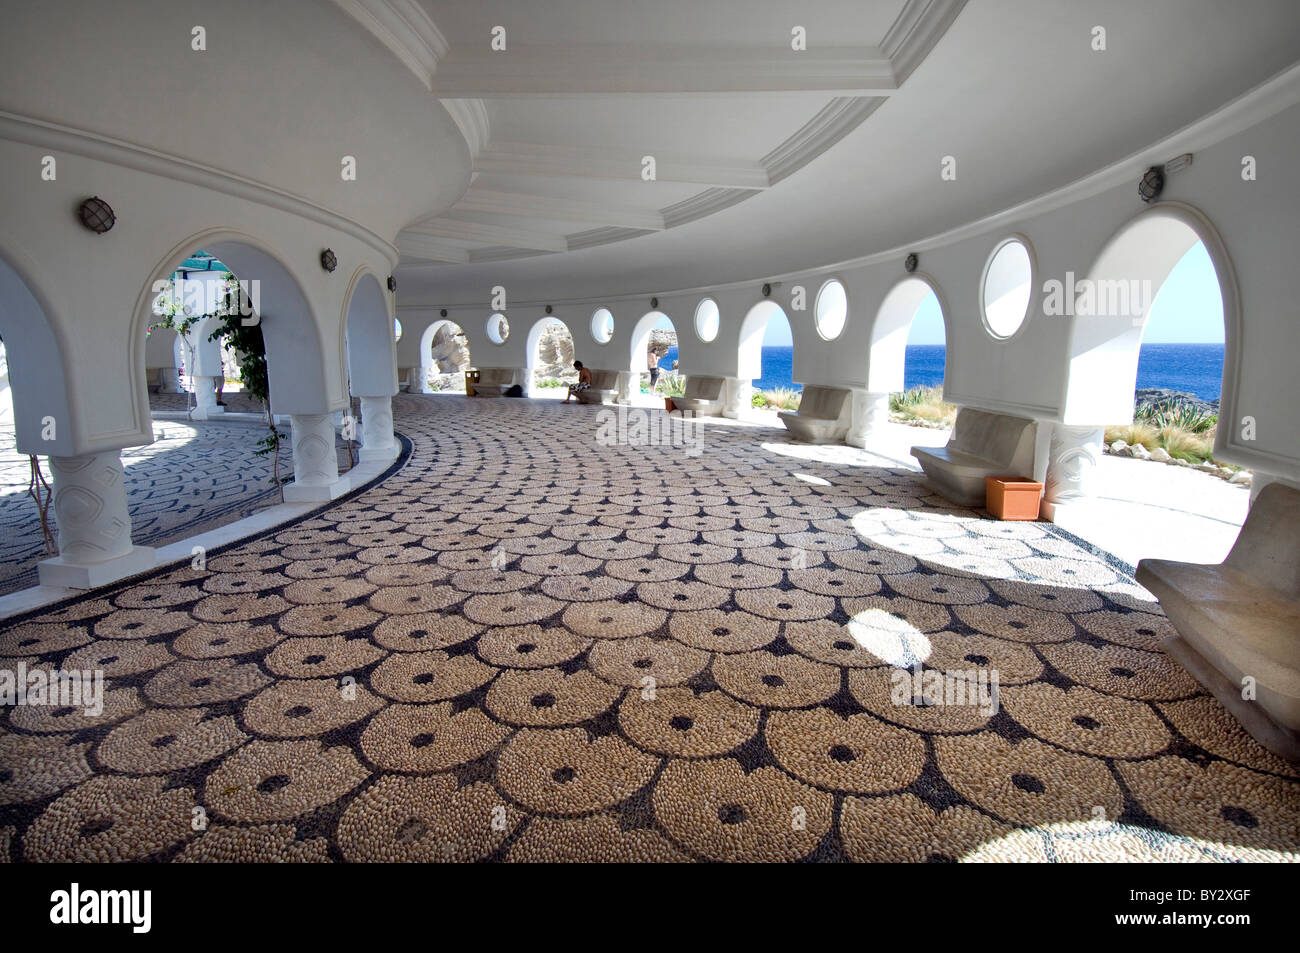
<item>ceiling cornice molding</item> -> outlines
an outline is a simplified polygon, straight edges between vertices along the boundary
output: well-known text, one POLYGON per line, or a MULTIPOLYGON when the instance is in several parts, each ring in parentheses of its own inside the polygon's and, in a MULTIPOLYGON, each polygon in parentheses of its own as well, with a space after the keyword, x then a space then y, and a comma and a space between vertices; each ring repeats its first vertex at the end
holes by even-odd
POLYGON ((412 233, 407 229, 397 235, 403 261, 408 258, 420 259, 427 262, 439 262, 465 264, 469 263, 469 253, 465 248, 427 235, 412 233))
POLYGON ((665 223, 671 228, 708 216, 732 206, 752 196, 755 192, 739 189, 711 188, 665 208, 663 212, 665 223))
POLYGON ((440 101, 458 127, 468 146, 471 160, 475 160, 488 145, 490 137, 490 123, 488 110, 482 99, 442 99, 440 101))
POLYGON ((589 230, 568 236, 569 250, 576 250, 610 243, 648 234, 647 231, 633 228, 610 227, 589 230))
POLYGON ((422 236, 451 241, 461 241, 553 252, 568 251, 568 245, 565 237, 543 232, 507 226, 486 224, 439 216, 407 227, 399 236, 399 248, 404 237, 411 235, 422 236))
MULTIPOLYGON (((753 189, 714 186, 658 212, 605 209, 595 202, 583 212, 581 203, 509 193, 469 190, 455 208, 465 210, 566 220, 566 207, 571 221, 592 221, 610 227, 569 235, 568 251, 634 238, 651 231, 674 227, 715 214, 755 194, 753 189)), ((744 182, 766 181, 770 186, 791 174, 826 151, 865 120, 885 99, 878 97, 837 97, 757 165, 746 168, 739 163, 726 167, 688 160, 661 160, 657 165, 660 170, 667 161, 670 175, 675 171, 689 179, 729 177, 744 182)), ((639 168, 630 156, 611 157, 560 147, 518 143, 501 143, 476 166, 476 171, 504 171, 507 166, 519 168, 519 163, 531 163, 535 169, 554 169, 559 165, 570 175, 578 174, 577 164, 586 162, 586 168, 639 168)))
POLYGON ((535 257, 551 253, 539 250, 521 250, 515 247, 501 246, 492 246, 474 249, 470 251, 470 264, 489 263, 501 261, 535 257))
MULTIPOLYGON (((641 181, 642 154, 617 150, 515 142, 496 142, 485 149, 474 162, 473 171, 477 173, 593 178, 641 181)), ((759 190, 768 188, 770 184, 766 170, 760 163, 743 160, 719 160, 655 155, 656 181, 707 186, 759 190)))
MULTIPOLYGON (((726 162, 675 157, 656 157, 658 181, 709 186, 704 191, 660 210, 661 227, 675 227, 720 212, 775 184, 809 164, 859 126, 887 99, 885 95, 838 95, 803 126, 756 163, 741 160, 726 162)), ((485 173, 632 180, 640 179, 640 156, 605 150, 516 142, 500 142, 474 153, 474 177, 485 173)), ((966 0, 907 0, 878 49, 870 48, 871 68, 883 76, 884 63, 897 82, 889 83, 891 93, 931 51, 964 6, 966 0)), ((568 236, 570 250, 626 240, 656 229, 653 225, 611 214, 611 221, 583 218, 608 226, 568 236)), ((484 60, 505 77, 522 75, 535 68, 568 69, 582 57, 559 57, 550 48, 526 47, 510 60, 484 60)), ((842 61, 844 50, 835 50, 820 60, 783 60, 768 64, 774 76, 802 61, 805 78, 818 73, 824 81, 842 61)), ((584 48, 599 51, 599 69, 637 72, 637 59, 646 55, 621 46, 584 48)), ((457 207, 500 214, 543 217, 542 213, 509 208, 500 203, 487 204, 470 198, 457 207)), ((752 56, 752 50, 708 50, 710 66, 735 71, 737 57, 752 56)), ((655 61, 655 73, 680 73, 686 66, 684 46, 667 52, 674 68, 665 70, 662 58, 655 61)), ((617 92, 607 74, 593 81, 592 92, 617 92)), ((496 261, 510 257, 508 248, 492 250, 496 261)), ((692 55, 698 60, 703 48, 693 48, 692 55)))
POLYGON ((845 95, 887 95, 898 88, 893 65, 878 47, 823 47, 797 52, 784 48, 688 45, 649 48, 642 44, 618 44, 553 45, 512 44, 507 51, 492 51, 486 45, 454 50, 440 60, 433 84, 438 95, 447 97, 500 98, 630 95, 731 94, 791 92, 826 92, 845 95))
POLYGON ((447 56, 450 46, 429 15, 416 0, 333 0, 338 6, 384 44, 430 91, 433 87, 434 76, 442 59, 447 56))
POLYGON ((659 231, 665 228, 664 216, 657 210, 590 202, 546 195, 485 189, 472 186, 453 207, 452 212, 465 211, 557 220, 570 222, 635 229, 641 231, 659 231))
POLYGON ((881 50, 891 63, 897 81, 900 86, 920 64, 946 32, 966 4, 966 0, 908 0, 881 43, 881 50))
POLYGON ((775 184, 822 154, 869 117, 886 100, 882 97, 837 97, 794 134, 760 160, 767 171, 770 184, 775 184))
POLYGON ((0 111, 0 138, 42 148, 65 152, 220 192, 227 195, 263 204, 341 231, 370 246, 395 267, 398 260, 398 248, 379 234, 356 221, 298 195, 268 184, 188 159, 73 127, 12 113, 0 111))
MULTIPOLYGON (((1180 130, 1089 175, 998 212, 921 239, 859 257, 776 274, 763 275, 730 282, 670 290, 651 288, 600 297, 548 298, 546 302, 515 300, 514 307, 526 307, 541 303, 552 303, 558 307, 586 306, 640 299, 653 294, 662 298, 707 294, 782 281, 809 280, 843 271, 901 260, 908 252, 934 250, 962 240, 1016 225, 1026 220, 1060 209, 1137 179, 1141 172, 1152 164, 1185 152, 1202 150, 1265 121, 1283 111, 1300 104, 1300 64, 1296 64, 1180 130)), ((475 307, 474 303, 449 304, 445 307, 475 307)), ((408 302, 408 309, 430 306, 408 302)))

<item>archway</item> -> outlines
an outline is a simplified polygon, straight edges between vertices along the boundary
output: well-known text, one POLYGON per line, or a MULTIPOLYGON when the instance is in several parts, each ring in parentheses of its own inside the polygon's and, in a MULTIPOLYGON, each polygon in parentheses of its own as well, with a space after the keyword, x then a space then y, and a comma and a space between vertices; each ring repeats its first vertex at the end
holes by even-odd
POLYGON ((556 317, 545 317, 535 322, 529 332, 526 347, 528 390, 529 396, 565 397, 567 390, 567 385, 577 380, 577 373, 573 366, 575 355, 574 337, 565 322, 556 317))
POLYGON ((390 396, 396 392, 395 332, 396 328, 379 282, 372 274, 365 272, 357 278, 347 307, 345 329, 350 393, 357 397, 390 396))
MULTIPOLYGON (((762 406, 775 410, 796 408, 802 386, 794 381, 794 347, 791 326, 785 311, 776 302, 764 300, 754 305, 745 316, 740 329, 738 363, 739 378, 755 392, 763 394, 762 406)), ((752 400, 742 400, 742 406, 759 403, 756 395, 752 400)))
POLYGON ((673 391, 680 393, 680 377, 676 372, 679 361, 679 337, 671 317, 662 311, 653 310, 643 315, 635 325, 629 341, 628 369, 633 393, 659 394, 674 397, 673 391))
POLYGON ((226 377, 239 374, 237 362, 222 341, 212 339, 212 334, 223 325, 216 315, 226 304, 226 294, 237 287, 235 277, 224 264, 206 252, 198 251, 184 259, 180 267, 154 288, 159 292, 150 300, 151 319, 145 330, 145 370, 151 411, 185 409, 194 419, 206 419, 223 411, 226 377))
POLYGON ((1052 427, 1045 484, 1045 513, 1056 522, 1128 560, 1150 555, 1175 558, 1194 541, 1201 558, 1226 554, 1246 513, 1248 493, 1211 478, 1235 476, 1232 470, 1216 467, 1212 460, 1227 436, 1218 419, 1233 420, 1231 367, 1240 323, 1236 280, 1216 230, 1199 212, 1179 203, 1164 203, 1131 219, 1106 243, 1084 279, 1046 282, 1044 308, 1049 315, 1066 314, 1070 322, 1069 361, 1062 421, 1052 427), (1181 378, 1171 375, 1161 338, 1205 345, 1184 356, 1200 366, 1180 368, 1181 378), (1154 400, 1134 400, 1138 386, 1193 392, 1188 398, 1160 394, 1154 400), (1139 521, 1147 528, 1141 548, 1112 528, 1139 521), (1163 464, 1202 465, 1207 474, 1177 474, 1163 464), (1109 442, 1120 454, 1142 458, 1140 463, 1102 458, 1109 442), (1179 382, 1196 379, 1203 396, 1179 382))
POLYGON ((350 396, 359 400, 362 428, 362 461, 381 460, 395 454, 391 398, 397 391, 395 342, 401 326, 389 313, 388 302, 376 277, 368 272, 358 272, 348 304, 345 326, 350 396))
POLYGON ((63 344, 49 318, 46 306, 15 268, 4 258, 0 256, 0 341, 4 345, 7 364, 7 392, 12 402, 15 443, 20 453, 56 456, 70 455, 76 451, 78 422, 72 415, 63 344), (48 418, 56 423, 52 431, 48 424, 48 418))
POLYGON ((942 306, 934 284, 928 277, 915 275, 903 280, 893 287, 883 300, 874 322, 867 375, 867 390, 869 395, 888 395, 891 408, 907 419, 952 425, 956 409, 942 402, 943 387, 946 374, 947 330, 942 306))
POLYGON ((1220 388, 1224 401, 1231 399, 1229 375, 1239 322, 1236 282, 1218 235, 1204 218, 1187 207, 1171 204, 1154 207, 1129 222, 1106 243, 1083 282, 1057 282, 1043 304, 1048 311, 1063 310, 1070 320, 1069 368, 1065 384, 1063 423, 1069 426, 1106 425, 1132 422, 1143 338, 1156 302, 1173 271, 1198 245, 1205 251, 1195 256, 1201 270, 1211 271, 1221 294, 1215 308, 1220 321, 1201 320, 1200 328, 1222 330, 1224 346, 1220 388))
MULTIPOLYGON (((347 398, 343 315, 335 312, 328 322, 320 323, 302 285, 282 257, 246 234, 223 228, 201 232, 175 247, 152 276, 140 295, 135 330, 139 344, 136 360, 140 394, 144 397, 144 327, 155 319, 152 307, 157 288, 203 248, 210 259, 221 263, 223 290, 238 307, 236 319, 211 318, 212 330, 224 326, 223 345, 247 355, 243 384, 250 397, 258 397, 264 383, 268 405, 256 408, 275 415, 277 424, 285 416, 289 417, 294 479, 282 492, 288 502, 329 500, 346 491, 349 481, 339 479, 333 411, 342 408, 347 398), (229 285, 226 273, 237 277, 238 285, 229 285), (256 358, 260 350, 265 364, 256 358), (331 350, 327 361, 326 340, 331 350)), ((204 402, 211 397, 210 387, 226 373, 220 359, 210 373, 196 374, 195 394, 204 402)), ((281 431, 268 420, 268 437, 278 449, 281 431)), ((200 324, 195 339, 206 343, 212 331, 200 324)), ((194 370, 204 372, 200 350, 194 370)))
POLYGON ((421 356, 421 384, 424 393, 465 393, 464 373, 473 366, 468 340, 463 329, 454 321, 440 319, 429 325, 421 336, 420 352, 421 356))

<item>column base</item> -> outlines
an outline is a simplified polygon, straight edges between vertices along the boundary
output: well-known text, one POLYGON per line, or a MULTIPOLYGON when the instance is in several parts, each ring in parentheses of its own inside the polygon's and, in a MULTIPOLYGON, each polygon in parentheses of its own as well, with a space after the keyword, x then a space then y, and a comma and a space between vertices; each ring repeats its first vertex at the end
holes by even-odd
POLYGON ((844 441, 847 445, 865 449, 871 438, 879 432, 889 419, 889 395, 885 394, 854 389, 852 393, 851 416, 851 424, 844 441))
POLYGON ((200 405, 195 407, 191 413, 192 419, 201 420, 207 420, 225 413, 225 406, 216 405, 205 406, 200 405))
POLYGON ((1092 498, 1086 497, 1063 501, 1050 501, 1045 498, 1040 501, 1040 518, 1081 536, 1097 518, 1096 501, 1092 498))
POLYGON ((67 561, 61 556, 44 560, 38 564, 39 585, 84 589, 92 589, 102 587, 153 568, 156 561, 155 550, 151 547, 133 546, 130 551, 122 555, 102 562, 83 564, 67 561))
POLYGON ((401 450, 395 441, 391 446, 376 448, 367 448, 363 446, 359 451, 358 457, 359 463, 387 463, 396 459, 401 450))
POLYGON ((345 494, 352 489, 352 481, 349 476, 345 475, 328 484, 317 484, 301 485, 294 483, 287 484, 283 488, 283 495, 286 502, 328 502, 345 494))

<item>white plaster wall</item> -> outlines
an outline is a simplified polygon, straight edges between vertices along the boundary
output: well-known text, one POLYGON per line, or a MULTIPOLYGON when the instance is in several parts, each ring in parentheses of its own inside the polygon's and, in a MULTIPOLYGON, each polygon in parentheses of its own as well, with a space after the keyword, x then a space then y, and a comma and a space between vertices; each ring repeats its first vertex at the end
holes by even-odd
MULTIPOLYGON (((255 182, 342 215, 391 240, 406 223, 450 206, 469 186, 469 149, 450 115, 409 70, 335 4, 324 0, 223 0, 218 4, 44 0, 39 3, 6 3, 0 39, 0 110, 17 118, 0 117, 0 136, 23 137, 37 134, 22 121, 34 119, 142 146, 255 182), (207 52, 191 50, 191 29, 198 24, 206 28, 207 52), (341 175, 344 155, 356 158, 356 180, 345 181, 341 175)), ((76 151, 87 144, 68 141, 57 152, 61 176, 76 177, 76 151)))
MULTIPOLYGON (((395 252, 375 235, 365 242, 357 234, 258 202, 103 161, 64 157, 57 181, 41 181, 41 157, 50 150, 0 139, 0 182, 4 182, 6 213, 0 221, 0 257, 9 263, 43 310, 53 336, 48 342, 40 320, 26 318, 33 306, 14 307, 21 295, 4 293, 0 325, 12 362, 40 369, 32 400, 24 402, 24 381, 12 373, 18 417, 61 412, 51 392, 57 373, 65 377, 68 427, 62 429, 58 453, 84 453, 149 443, 152 439, 144 380, 145 327, 151 318, 152 282, 169 276, 186 256, 202 247, 215 253, 237 242, 263 250, 283 265, 283 275, 242 273, 230 252, 219 255, 242 278, 262 280, 263 330, 267 335, 273 400, 279 413, 323 413, 343 408, 346 402, 344 315, 350 275, 359 266, 386 277, 395 261, 395 252), (316 368, 302 361, 304 340, 299 326, 276 348, 276 283, 291 285, 309 310, 320 354, 316 368), (109 202, 117 213, 117 225, 100 236, 82 227, 75 214, 81 200, 95 193, 109 202), (341 264, 331 275, 320 268, 320 251, 328 246, 335 251, 341 264)), ((26 452, 53 453, 48 444, 26 442, 20 425, 19 446, 26 452)))
MULTIPOLYGON (((1068 381, 1072 319, 1043 313, 1044 281, 1087 277, 1106 244, 1149 207, 1137 196, 1137 183, 1146 165, 1178 154, 1161 152, 1133 161, 1130 177, 1114 184, 1083 184, 1074 198, 1045 204, 1045 211, 1004 212, 995 223, 969 225, 961 234, 919 242, 920 271, 932 282, 943 309, 948 344, 947 397, 958 403, 1050 421, 1062 421, 1068 381), (1035 263, 1028 319, 1012 337, 1001 341, 989 335, 980 316, 979 287, 988 258, 1000 241, 1013 234, 1025 239, 1035 263)), ((1234 273, 1240 300, 1240 329, 1230 315, 1223 406, 1225 424, 1249 413, 1257 422, 1256 441, 1236 440, 1237 425, 1220 428, 1229 437, 1219 451, 1224 460, 1300 478, 1300 374, 1300 305, 1296 302, 1295 263, 1300 244, 1300 196, 1289 161, 1300 152, 1300 106, 1290 106, 1256 122, 1240 117, 1232 134, 1204 133, 1219 141, 1187 141, 1195 156, 1192 166, 1168 178, 1161 201, 1197 209, 1212 226, 1224 248, 1222 285, 1234 273), (1247 154, 1259 158, 1259 178, 1251 183, 1241 179, 1241 159, 1247 154)), ((795 380, 867 388, 872 382, 869 364, 875 324, 885 297, 906 277, 902 251, 886 260, 823 268, 773 281, 771 299, 782 306, 792 324, 795 380), (833 342, 821 339, 813 318, 816 293, 827 277, 839 277, 847 288, 849 313, 845 330, 833 342), (805 288, 805 310, 791 306, 796 284, 805 288)), ((689 374, 738 375, 737 347, 744 317, 762 298, 763 277, 749 284, 658 293, 659 309, 671 317, 678 331, 681 370, 689 374), (722 327, 713 343, 700 342, 694 331, 694 308, 705 295, 718 301, 722 327)), ((651 308, 648 296, 610 299, 587 297, 577 285, 569 298, 553 301, 555 316, 568 319, 580 359, 594 367, 622 368, 636 321, 651 308), (591 312, 603 305, 615 315, 615 334, 607 345, 596 344, 588 329, 591 312)), ((489 309, 448 306, 450 316, 465 328, 477 366, 524 366, 523 340, 543 306, 531 304, 510 309, 511 337, 505 346, 490 345, 483 330, 489 309)), ((415 322, 422 308, 403 309, 402 320, 415 322)), ((1099 417, 1114 409, 1097 405, 1099 417)), ((526 297, 527 289, 512 289, 517 297, 526 297)))

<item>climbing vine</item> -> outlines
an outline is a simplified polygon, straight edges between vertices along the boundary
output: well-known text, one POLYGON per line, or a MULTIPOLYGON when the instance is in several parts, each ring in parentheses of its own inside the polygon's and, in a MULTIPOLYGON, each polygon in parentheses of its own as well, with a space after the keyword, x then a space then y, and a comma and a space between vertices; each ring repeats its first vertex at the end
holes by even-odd
POLYGON ((272 455, 273 479, 283 499, 283 484, 290 480, 279 476, 279 457, 281 442, 287 435, 277 430, 271 406, 265 344, 258 316, 254 315, 247 297, 233 274, 227 273, 223 281, 223 293, 216 315, 218 325, 209 335, 209 340, 221 342, 235 353, 245 393, 262 404, 266 418, 267 434, 257 442, 256 455, 272 455))

